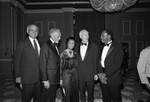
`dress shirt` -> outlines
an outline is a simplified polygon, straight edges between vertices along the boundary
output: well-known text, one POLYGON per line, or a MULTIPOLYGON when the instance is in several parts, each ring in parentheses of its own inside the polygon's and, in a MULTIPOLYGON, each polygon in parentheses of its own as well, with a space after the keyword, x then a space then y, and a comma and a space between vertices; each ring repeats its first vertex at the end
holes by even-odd
POLYGON ((81 44, 80 48, 80 52, 82 60, 84 60, 85 55, 87 50, 88 45, 88 41, 85 46, 83 43, 83 45, 81 44))
POLYGON ((105 45, 102 52, 101 59, 101 63, 102 67, 106 68, 105 67, 105 66, 104 62, 108 51, 111 45, 112 41, 111 41, 106 44, 110 44, 109 45, 105 45))
POLYGON ((59 52, 58 48, 53 40, 50 38, 50 39, 55 46, 56 50, 59 56, 59 52))
POLYGON ((36 40, 35 41, 37 45, 38 53, 38 57, 40 54, 40 46, 37 39, 34 39, 33 38, 29 37, 29 39, 34 49, 35 49, 34 42, 34 40, 36 40))
POLYGON ((137 67, 139 75, 141 82, 141 83, 145 84, 149 83, 148 79, 146 78, 149 77, 150 79, 150 46, 146 48, 141 51, 137 65, 137 67))

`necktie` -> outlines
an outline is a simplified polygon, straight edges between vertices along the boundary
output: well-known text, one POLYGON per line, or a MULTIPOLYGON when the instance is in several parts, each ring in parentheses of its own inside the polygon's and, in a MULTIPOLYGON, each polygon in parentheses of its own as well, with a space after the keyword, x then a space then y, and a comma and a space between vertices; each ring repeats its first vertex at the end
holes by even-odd
POLYGON ((35 39, 34 41, 34 48, 37 55, 38 55, 38 49, 35 39))
POLYGON ((57 43, 53 43, 54 46, 57 46, 59 44, 57 43))
POLYGON ((105 44, 105 46, 109 46, 109 44, 105 44))
POLYGON ((54 46, 59 56, 59 52, 57 47, 58 43, 53 43, 54 46))
POLYGON ((81 43, 81 45, 85 45, 86 47, 87 43, 81 43))
POLYGON ((108 46, 112 43, 107 43, 109 44, 105 44, 105 46, 108 46))

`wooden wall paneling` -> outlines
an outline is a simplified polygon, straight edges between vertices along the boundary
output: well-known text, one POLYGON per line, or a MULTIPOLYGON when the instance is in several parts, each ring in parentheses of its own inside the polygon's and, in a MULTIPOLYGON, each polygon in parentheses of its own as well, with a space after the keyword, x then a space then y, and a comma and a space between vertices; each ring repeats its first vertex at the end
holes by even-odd
POLYGON ((29 13, 25 14, 26 19, 25 20, 25 26, 27 26, 29 24, 34 23, 40 26, 40 29, 42 25, 42 28, 43 26, 42 31, 43 29, 42 34, 43 32, 42 37, 40 34, 39 37, 38 37, 41 44, 47 40, 48 40, 49 36, 48 34, 50 29, 54 27, 59 28, 61 31, 62 36, 61 37, 61 43, 59 49, 60 47, 60 51, 64 50, 65 48, 65 41, 68 36, 73 36, 73 12, 59 12, 53 13, 49 12, 51 13, 35 12, 37 13, 29 13))
POLYGON ((25 34, 24 28, 25 30, 24 25, 24 13, 22 13, 21 16, 21 28, 22 34, 22 38, 23 40, 25 38, 24 34, 25 36, 24 32, 25 34))
POLYGON ((122 43, 123 39, 122 38, 123 32, 122 28, 123 30, 123 22, 122 17, 119 17, 121 16, 117 13, 118 14, 106 14, 105 17, 106 21, 105 19, 105 26, 107 29, 111 29, 112 30, 114 35, 113 34, 115 42, 120 43, 122 43))
POLYGON ((11 72, 11 67, 12 69, 11 65, 12 59, 11 60, 12 56, 12 51, 13 53, 12 48, 13 48, 12 44, 11 44, 13 40, 12 38, 11 27, 12 27, 11 24, 11 4, 7 2, 1 2, 0 5, 0 9, 1 7, 0 11, 1 15, 0 20, 0 29, 1 27, 0 32, 1 36, 0 39, 1 43, 0 56, 0 76, 3 75, 9 75, 13 74, 11 72))
POLYGON ((16 12, 14 7, 11 7, 11 24, 10 22, 11 26, 11 31, 10 29, 11 33, 10 36, 11 34, 10 38, 11 36, 11 55, 15 54, 14 53, 14 43, 16 40, 15 36, 16 32, 16 28, 15 30, 16 27, 15 22, 16 24, 15 20, 16 22, 15 18, 16 18, 15 14, 16 12))
POLYGON ((139 57, 140 52, 144 49, 144 41, 136 41, 136 45, 135 43, 136 47, 136 54, 135 52, 136 55, 134 56, 139 57))
POLYGON ((123 35, 130 35, 131 33, 131 21, 129 20, 123 20, 123 35))
POLYGON ((136 35, 144 35, 144 20, 136 20, 136 35))
POLYGON ((49 32, 51 28, 55 28, 56 26, 56 21, 48 21, 48 27, 47 25, 48 29, 48 34, 49 36, 49 32))
POLYGON ((131 41, 124 41, 121 43, 127 43, 128 45, 129 57, 131 57, 131 41))
POLYGON ((127 49, 129 53, 128 65, 131 66, 131 41, 124 41, 121 43, 126 43, 127 45, 127 49))
POLYGON ((10 42, 11 48, 11 65, 7 68, 11 69, 8 71, 13 74, 12 75, 14 74, 12 73, 14 69, 14 62, 13 64, 14 60, 13 57, 14 59, 14 55, 16 47, 17 36, 16 27, 17 23, 16 25, 16 18, 17 20, 16 15, 16 11, 14 6, 11 6, 10 11, 11 9, 11 16, 10 14, 11 18, 11 22, 10 20, 11 24, 10 22, 11 26, 11 31, 10 29, 11 33, 10 36, 11 34, 10 38, 11 36, 11 44, 10 42))
POLYGON ((66 39, 70 36, 74 36, 73 20, 73 17, 74 13, 70 11, 67 11, 63 13, 64 20, 63 18, 62 23, 63 28, 61 40, 60 52, 62 52, 65 48, 66 50, 66 39))
POLYGON ((81 11, 79 12, 75 12, 75 38, 77 43, 80 43, 79 32, 81 31, 79 30, 86 29, 89 31, 90 41, 91 41, 97 44, 98 46, 101 45, 100 35, 103 30, 104 30, 105 26, 105 15, 101 14, 102 13, 94 12, 86 11, 86 12, 81 11))
POLYGON ((123 12, 111 14, 106 14, 106 27, 114 30, 115 37, 117 40, 118 41, 130 41, 131 43, 131 56, 130 54, 131 66, 132 64, 131 68, 136 68, 137 60, 139 56, 139 53, 144 47, 145 42, 149 42, 150 35, 150 31, 149 26, 150 26, 150 22, 149 17, 150 19, 149 11, 144 11, 146 12, 123 12))
POLYGON ((39 30, 38 36, 42 37, 43 35, 43 22, 41 21, 37 21, 34 23, 38 26, 39 30))

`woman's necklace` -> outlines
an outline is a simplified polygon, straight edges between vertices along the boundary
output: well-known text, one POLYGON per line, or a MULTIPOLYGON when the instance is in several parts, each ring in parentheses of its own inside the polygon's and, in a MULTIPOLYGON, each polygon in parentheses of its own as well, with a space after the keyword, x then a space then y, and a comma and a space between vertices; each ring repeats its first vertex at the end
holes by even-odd
POLYGON ((72 58, 73 56, 73 50, 67 49, 66 48, 67 55, 72 58))

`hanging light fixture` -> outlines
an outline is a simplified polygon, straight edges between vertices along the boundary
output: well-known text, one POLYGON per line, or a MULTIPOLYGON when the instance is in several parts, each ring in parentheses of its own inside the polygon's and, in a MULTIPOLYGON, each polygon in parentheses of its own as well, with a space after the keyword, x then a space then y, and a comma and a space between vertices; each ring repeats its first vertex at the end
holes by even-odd
POLYGON ((137 0, 90 0, 91 6, 96 10, 102 12, 113 12, 123 10, 131 6, 137 2, 137 0))

